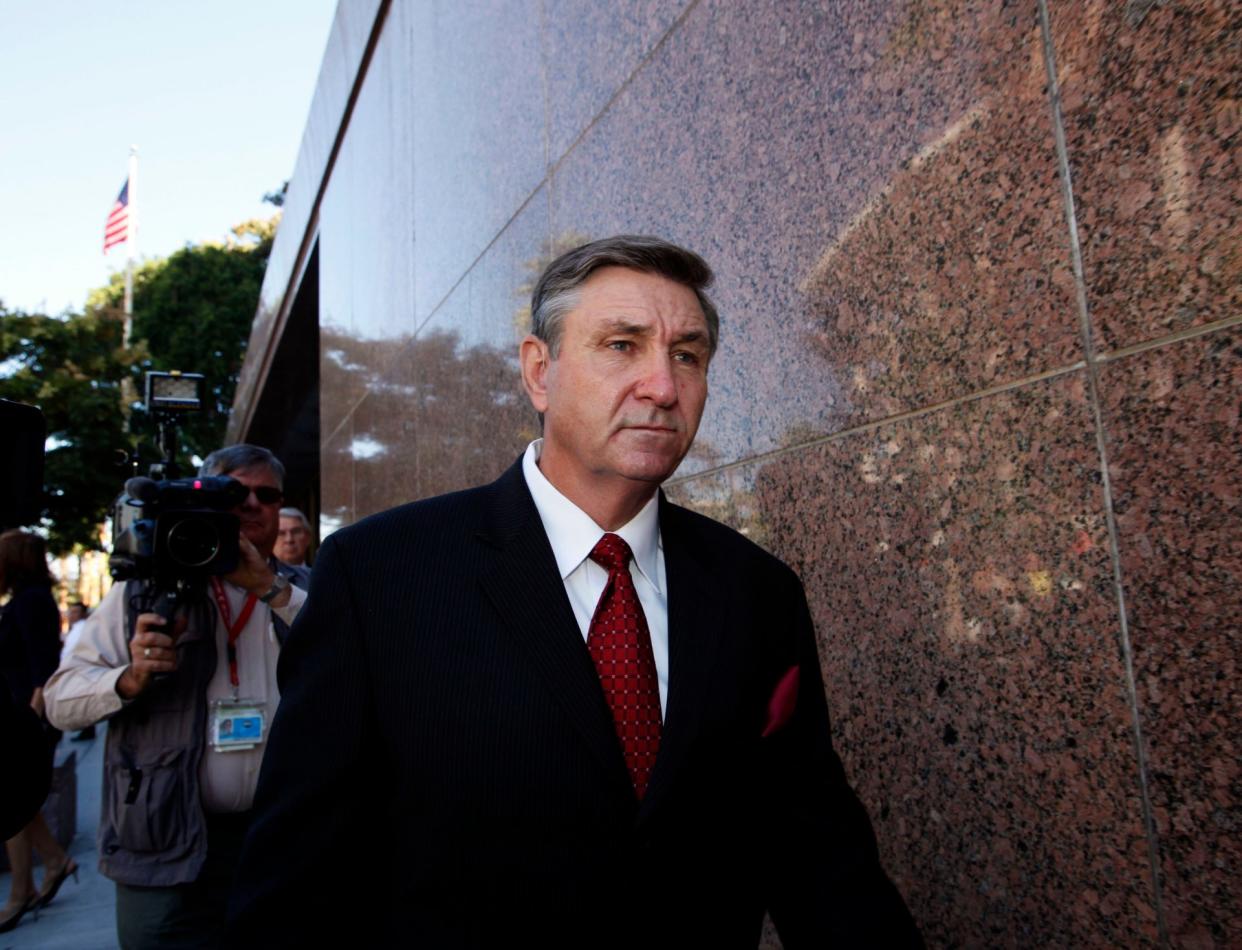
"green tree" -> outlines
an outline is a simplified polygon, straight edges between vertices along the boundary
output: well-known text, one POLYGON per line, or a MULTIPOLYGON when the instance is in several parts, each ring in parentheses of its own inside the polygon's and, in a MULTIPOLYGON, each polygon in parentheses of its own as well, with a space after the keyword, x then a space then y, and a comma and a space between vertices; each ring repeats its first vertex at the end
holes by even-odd
POLYGON ((164 259, 146 261, 135 272, 133 332, 129 351, 122 348, 124 278, 121 273, 89 295, 85 313, 54 316, 6 310, 0 302, 0 397, 42 407, 49 432, 45 462, 45 517, 52 551, 65 554, 77 545, 98 548, 98 528, 129 471, 115 463, 117 450, 131 451, 138 442, 144 446, 144 460, 154 460, 154 428, 139 407, 134 407, 127 432, 122 380, 130 380, 140 396, 146 369, 201 372, 206 378, 204 412, 192 415, 182 429, 179 460, 185 467, 192 455, 204 456, 222 442, 278 218, 239 224, 226 242, 187 246, 164 259))
MULTIPOLYGON (((181 431, 180 459, 183 464, 192 455, 204 456, 222 444, 278 218, 268 220, 250 220, 232 229, 232 236, 227 242, 188 245, 166 258, 146 262, 135 272, 134 285, 132 344, 137 361, 134 371, 137 391, 142 392, 142 373, 149 369, 203 373, 205 377, 204 411, 187 417, 181 431)), ((124 278, 116 273, 108 284, 88 297, 88 310, 119 321, 123 300, 124 278)), ((150 428, 139 412, 132 426, 137 433, 150 428)))
POLYGON ((120 323, 99 312, 56 316, 9 311, 0 303, 0 397, 38 406, 43 410, 48 428, 48 450, 45 456, 45 518, 48 524, 50 549, 55 553, 68 553, 75 545, 98 548, 98 527, 111 502, 120 489, 126 472, 116 465, 116 452, 130 445, 121 408, 121 381, 130 370, 130 357, 121 349, 122 329, 120 323))

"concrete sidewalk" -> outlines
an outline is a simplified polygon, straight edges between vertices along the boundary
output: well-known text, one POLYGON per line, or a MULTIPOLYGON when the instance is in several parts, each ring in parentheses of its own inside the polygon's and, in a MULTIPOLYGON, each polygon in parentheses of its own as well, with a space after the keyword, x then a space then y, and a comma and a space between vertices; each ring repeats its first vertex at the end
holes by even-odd
MULTIPOLYGON (((67 733, 56 755, 58 763, 71 751, 77 752, 77 828, 68 850, 79 866, 79 881, 68 878, 51 905, 40 912, 37 920, 28 913, 14 930, 0 935, 0 950, 32 950, 37 947, 43 950, 110 950, 117 946, 115 928, 115 892, 113 883, 99 874, 94 835, 99 821, 103 751, 106 723, 97 725, 97 738, 89 742, 70 742, 67 733)), ((0 903, 9 894, 10 874, 0 875, 0 903)), ((36 887, 41 883, 42 868, 35 867, 36 887)))

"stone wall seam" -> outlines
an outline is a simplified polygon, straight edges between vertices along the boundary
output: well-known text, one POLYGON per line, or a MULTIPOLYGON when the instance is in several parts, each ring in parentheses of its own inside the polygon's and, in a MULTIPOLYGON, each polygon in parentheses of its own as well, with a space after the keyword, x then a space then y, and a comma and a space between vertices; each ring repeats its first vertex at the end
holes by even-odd
POLYGON ((544 181, 548 180, 551 164, 551 109, 548 86, 548 64, 546 0, 538 0, 538 10, 540 53, 540 69, 541 91, 543 102, 543 121, 544 181))
POLYGON ((1118 638, 1132 723, 1143 823, 1147 840, 1153 901, 1161 946, 1170 947, 1169 930, 1163 903, 1160 852, 1149 784, 1149 770, 1136 683, 1119 539, 1108 460, 1108 447, 1099 393, 1099 363, 1094 352, 1093 334, 1065 131, 1048 0, 1037 0, 1047 80, 1047 87, 1063 195, 1068 241, 1078 307, 1089 399, 1095 430, 1101 478, 1101 488, 1118 613, 1118 638))
POLYGON ((523 200, 518 207, 463 270, 458 277, 415 330, 413 335, 415 338, 442 309, 444 305, 506 232, 530 205, 535 196, 548 184, 545 176, 523 200))
POLYGON ((352 424, 352 420, 356 411, 368 397, 370 393, 369 388, 363 392, 361 397, 352 405, 333 429, 326 437, 321 434, 320 442, 321 446, 328 443, 340 433, 344 428, 346 424, 352 424))
POLYGON ((713 476, 741 467, 770 460, 865 433, 992 397, 1084 370, 1086 366, 1085 360, 1077 362, 959 396, 828 433, 815 438, 737 459, 722 465, 697 471, 688 475, 669 479, 665 484, 672 486, 688 483, 705 476, 713 476))
POLYGON ((609 110, 616 101, 629 87, 635 78, 647 65, 681 27, 690 14, 699 6, 701 0, 692 0, 687 6, 636 65, 599 110, 582 129, 561 155, 557 156, 548 173, 549 179, 609 110))
POLYGON ((1128 357, 1201 337, 1210 335, 1242 325, 1242 314, 1189 328, 1159 337, 1109 351, 1096 354, 1096 362, 1101 364, 1120 360, 1128 357))
MULTIPOLYGON (((698 6, 700 0, 693 0, 669 28, 643 57, 600 110, 583 129, 561 156, 554 163, 550 154, 550 105, 547 99, 546 62, 541 65, 544 91, 545 174, 476 256, 464 269, 458 278, 429 312, 427 316, 415 331, 415 335, 432 320, 461 284, 512 224, 528 207, 541 188, 547 188, 549 199, 549 248, 551 248, 555 231, 551 218, 554 205, 551 199, 555 173, 560 165, 630 84, 634 78, 658 52, 691 12, 698 6)), ((540 5, 541 39, 543 34, 544 7, 542 1, 540 5)))
MULTIPOLYGON (((551 154, 544 181, 549 189, 549 250, 553 247, 557 231, 554 217, 557 206, 555 200, 555 178, 561 166, 599 122, 617 100, 629 87, 637 76, 680 28, 690 14, 699 6, 700 0, 692 0, 617 87, 609 98, 560 155, 553 160, 551 154)), ((548 133, 550 142, 550 127, 548 133)))

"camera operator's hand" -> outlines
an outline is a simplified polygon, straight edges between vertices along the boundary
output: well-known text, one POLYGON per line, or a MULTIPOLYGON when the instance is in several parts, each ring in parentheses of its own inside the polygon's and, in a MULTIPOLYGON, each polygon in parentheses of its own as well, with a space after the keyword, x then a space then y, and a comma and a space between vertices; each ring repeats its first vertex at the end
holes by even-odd
POLYGON ((138 616, 134 635, 129 644, 131 662, 116 682, 116 690, 122 698, 128 700, 136 697, 148 688, 155 674, 175 671, 177 665, 176 658, 175 640, 186 628, 188 622, 184 614, 178 617, 171 636, 166 630, 166 619, 155 613, 143 613, 138 616))
MULTIPOLYGON (((225 576, 226 580, 258 596, 264 595, 272 588, 276 575, 265 558, 245 535, 241 534, 239 538, 239 550, 240 556, 238 566, 234 571, 225 576)), ((290 595, 287 591, 279 593, 271 602, 271 606, 279 607, 288 602, 290 595)))

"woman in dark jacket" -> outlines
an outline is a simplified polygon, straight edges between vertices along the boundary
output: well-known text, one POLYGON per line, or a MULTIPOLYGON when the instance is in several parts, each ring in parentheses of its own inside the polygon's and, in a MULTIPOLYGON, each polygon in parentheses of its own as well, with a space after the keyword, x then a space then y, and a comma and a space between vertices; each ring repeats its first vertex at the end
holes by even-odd
MULTIPOLYGON (((43 685, 59 664, 59 614, 51 592, 52 578, 47 570, 45 544, 39 536, 15 529, 0 534, 0 595, 12 595, 0 616, 0 676, 15 705, 29 705, 42 721, 44 714, 43 685)), ((67 877, 77 872, 77 865, 57 843, 41 814, 37 814, 23 829, 5 843, 12 874, 9 899, 0 912, 0 933, 14 928, 28 910, 50 903, 67 877), (32 872, 32 850, 39 853, 45 869, 42 889, 35 890, 32 872)), ((59 734, 44 722, 46 729, 46 754, 41 767, 49 767, 59 734)))

